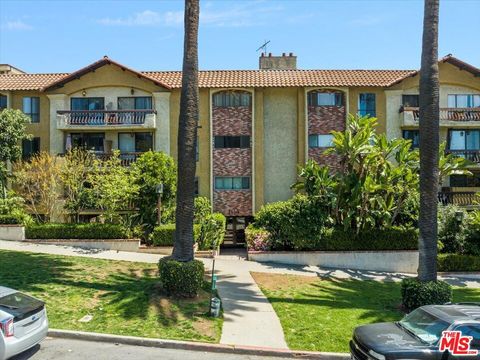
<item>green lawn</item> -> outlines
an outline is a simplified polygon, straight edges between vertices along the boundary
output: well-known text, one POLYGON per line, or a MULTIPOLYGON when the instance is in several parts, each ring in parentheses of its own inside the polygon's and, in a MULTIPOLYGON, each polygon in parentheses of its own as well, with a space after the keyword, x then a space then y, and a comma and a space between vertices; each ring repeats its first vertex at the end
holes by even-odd
MULTIPOLYGON (((404 315, 400 310, 400 283, 351 280, 323 280, 313 277, 257 273, 252 273, 254 278, 273 306, 280 319, 288 345, 292 349, 335 352, 348 352, 348 345, 353 329, 358 325, 377 322, 398 320, 404 315)), ((480 302, 480 289, 472 289, 455 287, 454 292, 454 301, 475 301, 480 302)))
POLYGON ((6 251, 0 250, 0 285, 11 287, 27 293, 44 300, 47 304, 47 309, 51 328, 87 331, 136 336, 214 342, 218 342, 221 334, 222 320, 207 317, 209 302, 209 293, 203 290, 198 298, 191 300, 175 300, 164 296, 158 283, 156 264, 150 264, 92 259, 77 257, 65 257, 33 253, 6 251), (84 315, 93 315, 93 321, 86 323, 78 322, 84 315))

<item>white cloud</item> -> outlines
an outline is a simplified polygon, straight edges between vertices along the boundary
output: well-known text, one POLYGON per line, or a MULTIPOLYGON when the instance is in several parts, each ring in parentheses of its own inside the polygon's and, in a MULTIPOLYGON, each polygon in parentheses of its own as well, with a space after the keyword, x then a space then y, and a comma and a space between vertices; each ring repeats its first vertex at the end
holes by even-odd
POLYGON ((124 18, 108 18, 99 19, 97 22, 104 25, 113 26, 171 26, 180 24, 183 20, 183 12, 181 11, 173 12, 175 11, 170 11, 162 14, 154 11, 149 10, 145 10, 145 11, 137 13, 131 16, 124 18))
POLYGON ((33 27, 20 20, 15 20, 13 21, 8 21, 5 23, 1 25, 2 30, 3 29, 10 30, 29 30, 33 29, 33 27))

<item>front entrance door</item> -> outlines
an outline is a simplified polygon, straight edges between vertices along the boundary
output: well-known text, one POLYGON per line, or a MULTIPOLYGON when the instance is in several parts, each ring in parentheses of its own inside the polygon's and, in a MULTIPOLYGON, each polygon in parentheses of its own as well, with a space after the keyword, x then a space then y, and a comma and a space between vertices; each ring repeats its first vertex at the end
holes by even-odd
POLYGON ((226 247, 245 247, 245 229, 248 225, 254 219, 251 217, 227 217, 227 225, 224 243, 222 244, 226 247))

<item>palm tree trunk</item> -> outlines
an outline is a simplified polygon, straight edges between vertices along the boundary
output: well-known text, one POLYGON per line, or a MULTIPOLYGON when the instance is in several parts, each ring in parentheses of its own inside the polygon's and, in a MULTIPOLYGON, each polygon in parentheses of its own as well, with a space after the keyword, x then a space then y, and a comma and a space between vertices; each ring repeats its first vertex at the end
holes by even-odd
POLYGON ((197 132, 199 113, 198 68, 198 37, 199 15, 199 0, 185 0, 185 13, 184 24, 185 28, 183 65, 178 136, 178 170, 176 216, 176 227, 174 247, 172 257, 176 260, 185 262, 194 260, 194 244, 193 231, 194 209, 194 184, 196 163, 195 159, 197 132))
POLYGON ((425 0, 423 38, 420 77, 420 180, 419 249, 419 261, 418 276, 420 281, 432 281, 437 279, 436 261, 437 257, 437 213, 438 201, 437 197, 438 187, 438 162, 439 140, 439 83, 438 60, 438 33, 439 11, 439 0, 425 0))

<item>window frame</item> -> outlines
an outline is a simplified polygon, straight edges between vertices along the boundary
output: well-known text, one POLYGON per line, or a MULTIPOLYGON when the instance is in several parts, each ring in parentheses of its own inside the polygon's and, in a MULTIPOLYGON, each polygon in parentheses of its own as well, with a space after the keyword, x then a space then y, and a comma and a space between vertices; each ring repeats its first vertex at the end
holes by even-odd
POLYGON ((212 107, 219 107, 223 108, 228 107, 252 107, 253 98, 252 93, 245 91, 239 91, 233 90, 231 91, 220 91, 212 94, 212 107))
POLYGON ((40 123, 40 97, 38 96, 24 96, 22 99, 22 112, 26 115, 30 117, 31 121, 31 123, 40 123), (29 108, 30 106, 30 111, 25 111, 25 101, 26 99, 30 99, 29 108), (34 106, 33 105, 34 102, 37 102, 37 108, 38 112, 34 112, 32 111, 34 106))
POLYGON ((70 132, 72 133, 67 133, 69 134, 71 138, 72 148, 75 148, 74 141, 74 136, 80 135, 81 139, 84 144, 82 146, 85 150, 89 151, 93 151, 97 153, 105 153, 105 146, 106 136, 105 132, 70 132), (103 135, 103 139, 102 150, 93 150, 87 147, 88 144, 85 143, 85 139, 93 135, 103 135))
POLYGON ((8 96, 3 94, 0 94, 0 111, 4 109, 8 108, 8 96))
POLYGON ((153 108, 153 97, 151 96, 121 96, 117 97, 117 109, 120 110, 152 110, 153 108), (134 99, 134 108, 132 109, 120 109, 120 103, 121 99, 134 99), (148 108, 137 108, 137 100, 139 100, 140 99, 149 99, 150 103, 150 107, 148 108))
POLYGON ((214 149, 234 149, 238 148, 240 149, 251 148, 251 137, 248 135, 240 135, 236 136, 226 135, 215 135, 214 138, 214 149), (238 146, 232 143, 238 139, 238 146))
POLYGON ((71 97, 70 100, 70 107, 71 111, 100 111, 105 110, 105 97, 80 97, 76 96, 78 97, 71 97), (73 109, 74 106, 73 105, 74 100, 87 100, 87 109, 73 109), (90 100, 101 100, 102 109, 98 109, 90 110, 90 100))
POLYGON ((134 152, 137 153, 143 153, 151 150, 152 152, 154 149, 154 134, 155 133, 146 131, 138 132, 132 132, 125 131, 121 132, 118 132, 117 139, 118 149, 120 149, 120 135, 123 134, 133 134, 134 138, 134 148, 135 146, 134 152), (149 135, 151 136, 151 146, 150 150, 140 151, 137 147, 137 136, 138 134, 149 135))
POLYGON ((418 108, 419 106, 419 94, 402 94, 402 106, 404 107, 409 107, 418 108), (416 105, 409 105, 407 106, 405 103, 406 97, 415 97, 416 99, 416 105))
POLYGON ((448 108, 455 108, 453 109, 462 108, 471 108, 473 109, 480 108, 480 94, 472 93, 468 94, 447 94, 447 102, 448 108), (458 97, 460 96, 464 96, 471 97, 471 105, 473 106, 459 107, 458 104, 458 97), (454 107, 450 106, 450 101, 451 97, 455 97, 455 103, 454 107), (476 107, 475 104, 475 98, 478 98, 478 104, 476 107))
POLYGON ((313 149, 314 148, 322 148, 324 149, 333 147, 333 141, 334 137, 333 134, 309 134, 308 137, 308 147, 313 149), (328 136, 330 139, 330 145, 326 146, 320 146, 320 140, 319 142, 320 137, 325 137, 323 136, 328 136), (315 137, 316 141, 316 143, 315 145, 311 145, 312 142, 311 141, 312 137, 315 137))
POLYGON ((31 139, 23 139, 22 142, 22 158, 23 160, 27 160, 31 158, 31 157, 40 153, 41 151, 41 138, 39 137, 34 137, 31 139), (27 144, 28 144, 30 148, 30 152, 26 154, 24 150, 27 144), (32 149, 36 146, 37 150, 32 149))
POLYGON ((214 179, 214 190, 217 191, 250 191, 251 189, 251 177, 249 176, 215 176, 214 179), (220 179, 224 180, 230 179, 232 184, 231 187, 226 188, 224 185, 221 188, 217 187, 217 180, 219 180, 220 179), (242 188, 235 188, 234 185, 234 179, 240 179, 242 188), (245 187, 245 183, 248 183, 248 187, 245 187))
POLYGON ((358 113, 361 117, 362 116, 376 117, 376 93, 370 93, 366 92, 364 93, 359 93, 358 98, 358 113), (367 101, 365 104, 365 109, 362 109, 362 96, 373 96, 373 104, 374 102, 373 108, 369 108, 368 103, 367 101))
POLYGON ((466 132, 464 133, 471 132, 477 132, 478 134, 479 139, 480 137, 480 129, 474 129, 476 128, 468 129, 459 129, 453 128, 455 129, 448 129, 447 138, 447 148, 448 150, 461 151, 480 151, 480 142, 478 148, 472 149, 467 148, 468 141, 467 138, 467 134, 465 134, 464 138, 464 147, 461 149, 451 149, 451 145, 452 135, 455 132, 466 132))
POLYGON ((419 147, 419 130, 413 129, 403 129, 402 132, 402 138, 411 141, 411 149, 418 149, 419 147), (414 139, 405 136, 407 132, 410 133, 416 133, 417 135, 418 143, 415 145, 414 139))
POLYGON ((343 93, 338 91, 320 91, 315 90, 308 92, 307 99, 307 104, 308 106, 317 107, 342 107, 344 102, 343 95, 343 93), (320 104, 319 99, 320 95, 328 95, 333 97, 333 103, 327 104, 320 104))

